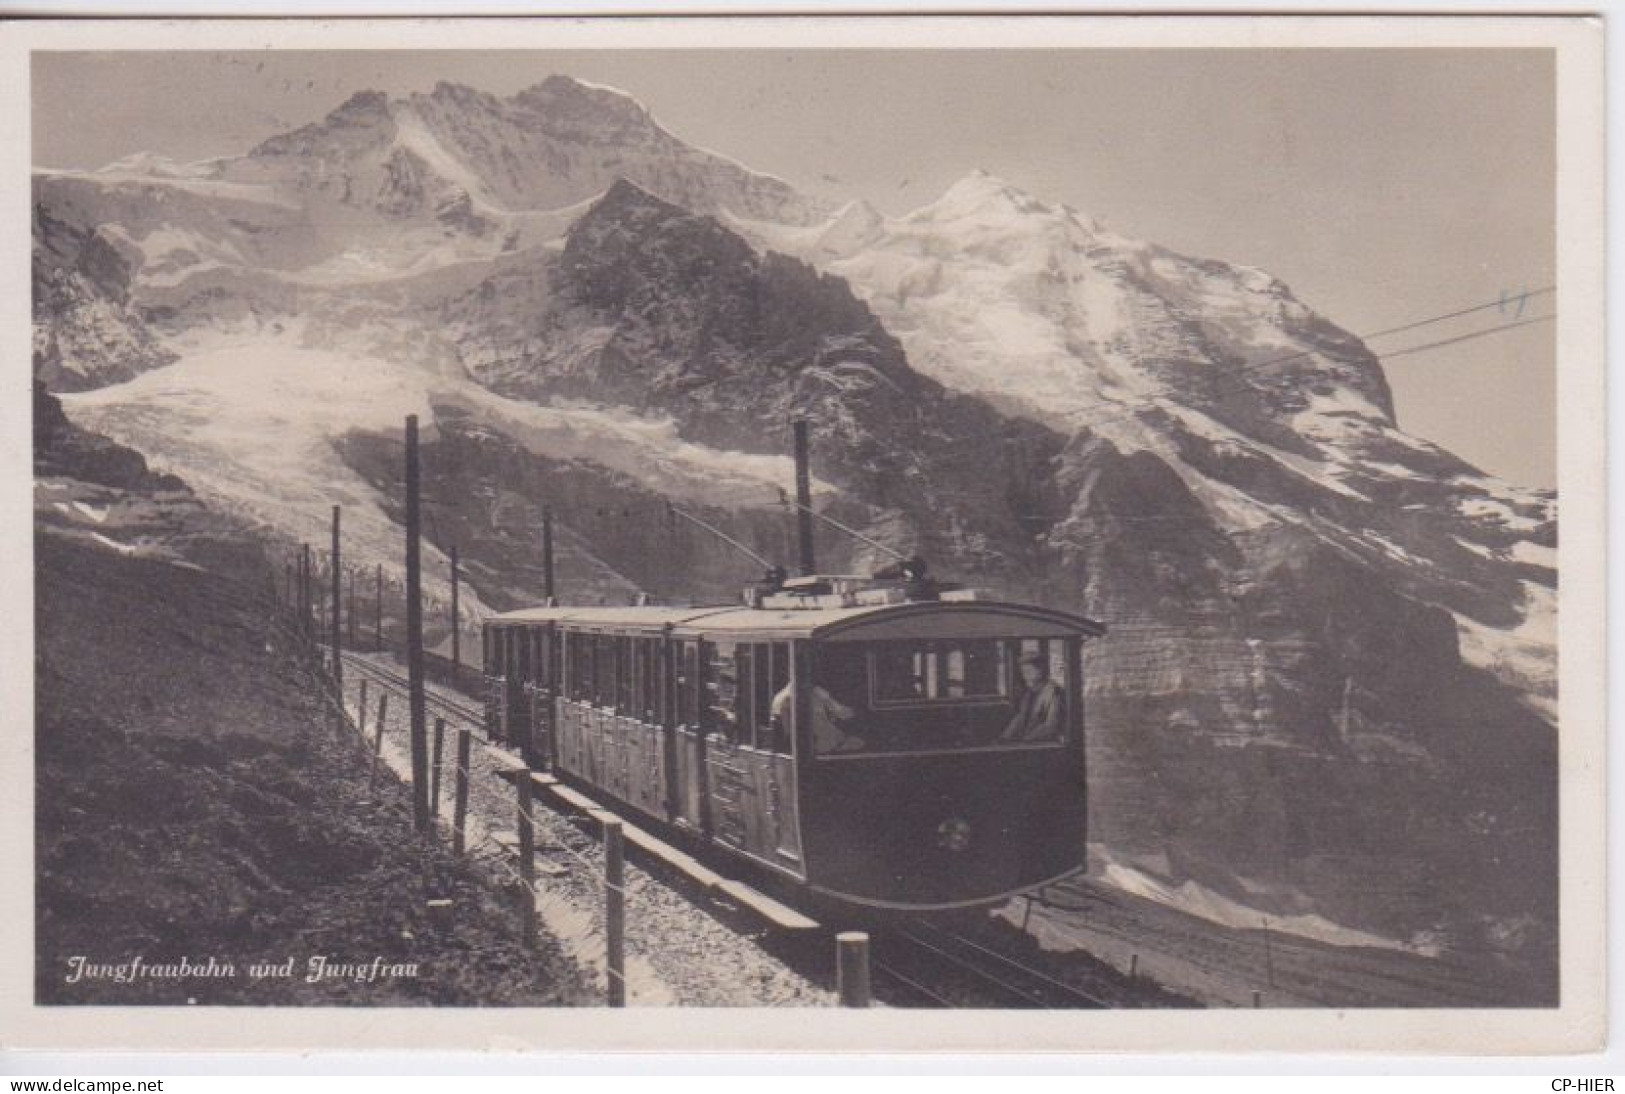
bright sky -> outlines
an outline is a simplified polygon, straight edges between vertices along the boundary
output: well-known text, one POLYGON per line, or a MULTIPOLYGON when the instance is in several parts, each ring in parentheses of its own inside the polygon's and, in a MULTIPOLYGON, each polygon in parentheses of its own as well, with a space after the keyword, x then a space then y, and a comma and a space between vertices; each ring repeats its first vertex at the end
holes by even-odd
MULTIPOLYGON (((1119 231, 1187 253, 1265 268, 1334 322, 1360 335, 1554 284, 1555 106, 1552 53, 1541 50, 1126 50, 1062 51, 821 51, 313 52, 35 54, 35 163, 46 167, 95 167, 139 150, 187 160, 241 152, 269 135, 321 117, 355 90, 426 91, 442 78, 505 95, 560 71, 638 96, 673 133, 836 201, 862 196, 892 214, 924 204, 972 168, 981 167, 1045 198, 1067 202, 1119 231)), ((1555 483, 1555 326, 1544 323, 1387 361, 1402 425, 1514 483, 1545 487, 1555 483)), ((1516 305, 1372 343, 1379 353, 1444 339, 1515 317, 1516 305)), ((1522 318, 1552 311, 1555 296, 1526 303, 1522 318)))

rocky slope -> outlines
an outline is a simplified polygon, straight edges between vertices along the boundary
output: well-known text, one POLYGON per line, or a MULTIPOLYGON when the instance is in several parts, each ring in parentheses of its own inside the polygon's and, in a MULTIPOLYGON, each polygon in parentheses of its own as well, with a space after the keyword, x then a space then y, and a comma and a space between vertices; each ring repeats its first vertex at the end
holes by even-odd
MULTIPOLYGON (((977 172, 916 213, 889 219, 859 204, 831 211, 721 157, 682 145, 626 96, 557 77, 507 100, 448 85, 402 100, 369 93, 240 157, 185 167, 148 160, 36 177, 36 339, 69 348, 36 359, 36 373, 72 396, 69 412, 187 475, 199 491, 293 537, 317 540, 331 500, 351 506, 358 551, 393 560, 399 505, 394 437, 405 412, 424 419, 438 543, 459 542, 480 596, 503 606, 535 596, 534 537, 542 502, 556 509, 570 587, 583 598, 721 596, 755 567, 672 530, 664 503, 676 498, 774 558, 788 556, 789 523, 776 502, 791 415, 813 419, 820 504, 874 538, 1004 594, 1084 610, 1113 628, 1091 653, 1096 839, 1139 872, 1201 884, 1275 914, 1314 914, 1418 943, 1545 959, 1555 918, 1555 498, 1502 484, 1400 428, 1378 358, 1264 272, 1171 253, 977 172), (92 280, 125 339, 91 339, 86 309, 40 274, 92 280)), ((877 552, 824 532, 819 543, 831 567, 875 565, 877 552)))

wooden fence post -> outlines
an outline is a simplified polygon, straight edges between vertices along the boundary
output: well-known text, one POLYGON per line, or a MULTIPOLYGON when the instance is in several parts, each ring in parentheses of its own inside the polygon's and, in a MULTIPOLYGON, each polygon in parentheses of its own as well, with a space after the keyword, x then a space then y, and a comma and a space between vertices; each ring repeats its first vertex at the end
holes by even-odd
POLYGON ((626 1006, 625 959, 624 948, 625 910, 624 831, 620 819, 605 818, 603 822, 605 865, 607 971, 608 1005, 614 1009, 626 1006))
POLYGON ((526 947, 535 947, 537 940, 537 930, 534 906, 535 856, 535 839, 532 809, 533 801, 533 786, 528 768, 516 773, 515 783, 517 794, 516 818, 519 838, 518 850, 522 883, 520 903, 522 938, 526 947))
POLYGON ((359 694, 357 718, 355 724, 364 742, 365 736, 365 729, 367 721, 368 691, 368 679, 363 676, 359 683, 359 694))
POLYGON ((437 716, 434 720, 432 750, 431 781, 431 816, 439 817, 439 805, 441 798, 442 768, 445 730, 445 719, 437 716))
POLYGON ((469 788, 469 773, 472 733, 465 725, 458 730, 457 761, 454 784, 454 853, 460 856, 465 853, 466 841, 465 830, 469 788))
POLYGON ((837 971, 837 986, 840 1006, 847 1008, 866 1008, 870 1006, 871 986, 870 982, 869 937, 866 932, 843 932, 837 935, 838 960, 837 971))
POLYGON ((335 504, 332 509, 330 572, 331 594, 330 636, 332 681, 338 695, 342 696, 343 684, 342 605, 341 507, 335 504))
POLYGON ((373 744, 371 768, 369 779, 369 789, 375 788, 381 753, 382 742, 385 730, 389 696, 388 692, 381 692, 379 699, 375 733, 373 744))
POLYGON ((425 674, 421 576, 421 503, 418 420, 416 415, 407 415, 405 436, 406 620, 409 719, 414 827, 420 835, 430 832, 428 740, 426 720, 425 674))

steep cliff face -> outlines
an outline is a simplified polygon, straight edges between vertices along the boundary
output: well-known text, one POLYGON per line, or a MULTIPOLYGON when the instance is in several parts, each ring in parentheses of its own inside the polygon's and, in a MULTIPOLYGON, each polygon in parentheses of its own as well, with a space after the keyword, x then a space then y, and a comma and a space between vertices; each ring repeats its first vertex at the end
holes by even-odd
POLYGON ((1041 483, 1060 443, 1051 432, 952 392, 911 369, 900 347, 844 283, 778 254, 760 255, 714 219, 689 213, 622 181, 572 227, 561 253, 514 266, 445 306, 446 330, 472 374, 505 394, 533 400, 592 399, 671 416, 683 436, 718 449, 767 453, 787 450, 790 420, 803 415, 816 423, 821 476, 872 510, 862 523, 872 536, 902 551, 920 550, 971 574, 1027 582, 1034 561, 1026 495, 1010 495, 1008 482, 1041 483), (967 443, 985 444, 996 463, 967 460, 967 443))
MULTIPOLYGON (((534 543, 542 504, 554 507, 567 591, 585 600, 724 598, 756 566, 700 541, 665 509, 675 499, 770 558, 789 560, 792 524, 778 502, 792 417, 813 421, 817 505, 883 545, 926 554, 941 574, 1103 618, 1111 632, 1090 649, 1092 837, 1114 856, 1168 879, 1191 878, 1265 912, 1312 913, 1422 944, 1549 959, 1555 921, 1555 497, 1502 484, 1400 428, 1378 358, 1265 272, 1171 253, 977 172, 914 214, 888 218, 861 204, 828 211, 776 180, 680 142, 624 94, 554 78, 508 99, 448 85, 400 100, 369 92, 239 158, 185 166, 139 157, 93 173, 40 173, 35 185, 36 374, 67 396, 67 414, 131 446, 217 504, 299 539, 320 537, 332 499, 343 499, 354 549, 395 567, 399 515, 395 436, 404 413, 421 416, 440 547, 458 542, 479 599, 506 607, 539 595, 534 543)), ((885 553, 821 527, 820 558, 833 570, 881 565, 885 553)))
POLYGON ((36 319, 33 330, 33 369, 35 377, 58 391, 84 390, 128 379, 141 372, 173 361, 177 355, 161 346, 130 299, 132 264, 116 227, 89 231, 58 220, 41 207, 35 215, 32 281, 36 319))

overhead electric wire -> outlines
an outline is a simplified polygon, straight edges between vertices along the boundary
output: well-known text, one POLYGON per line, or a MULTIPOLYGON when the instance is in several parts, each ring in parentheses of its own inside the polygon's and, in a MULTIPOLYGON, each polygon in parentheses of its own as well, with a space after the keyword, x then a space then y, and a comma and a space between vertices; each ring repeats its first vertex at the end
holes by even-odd
POLYGON ((1445 339, 1397 350, 1381 355, 1386 359, 1409 355, 1459 343, 1521 327, 1553 320, 1557 316, 1553 313, 1498 326, 1445 339))
MULTIPOLYGON (((1507 304, 1528 297, 1540 296, 1555 291, 1555 287, 1544 287, 1520 295, 1432 316, 1409 323, 1375 332, 1352 336, 1361 341, 1417 329, 1507 304)), ((1505 331, 1555 318, 1555 312, 1548 315, 1496 325, 1449 339, 1385 352, 1371 351, 1379 360, 1412 354, 1505 331)), ((1224 376, 1238 378, 1286 363, 1325 354, 1323 348, 1296 352, 1241 366, 1228 372, 1224 376)), ((1118 402, 1114 406, 1129 411, 1080 424, 1085 428, 1093 428, 1129 417, 1140 408, 1155 406, 1167 397, 1169 389, 1165 388, 1162 393, 1134 400, 1118 402)), ((1250 381, 1238 386, 1218 385, 1216 389, 1219 394, 1257 389, 1250 381)), ((1089 414, 1094 408, 1080 408, 1063 413, 1070 417, 1089 414)))
POLYGON ((666 507, 668 513, 681 517, 709 532, 768 570, 773 569, 777 566, 753 550, 709 523, 667 500, 666 507))
POLYGON ((1499 300, 1480 304, 1390 328, 1357 336, 1362 341, 1407 331, 1494 308, 1504 308, 1511 303, 1518 303, 1521 311, 1522 304, 1532 298, 1549 294, 1556 291, 1556 286, 1544 286, 1538 289, 1526 291, 1510 296, 1504 296, 1499 300))
POLYGON ((781 503, 786 507, 805 512, 822 521, 878 550, 891 555, 899 561, 908 561, 908 557, 901 552, 874 539, 824 514, 818 512, 812 508, 790 498, 786 490, 778 488, 781 503))

